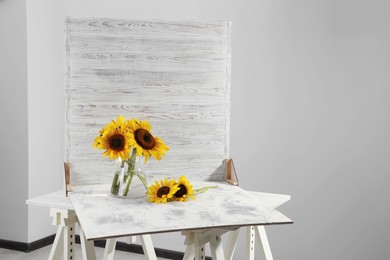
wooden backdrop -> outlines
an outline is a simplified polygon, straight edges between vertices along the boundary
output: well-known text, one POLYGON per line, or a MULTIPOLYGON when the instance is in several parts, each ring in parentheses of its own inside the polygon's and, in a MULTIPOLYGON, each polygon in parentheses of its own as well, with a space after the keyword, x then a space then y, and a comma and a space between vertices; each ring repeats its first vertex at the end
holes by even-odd
POLYGON ((100 129, 112 119, 119 115, 129 118, 148 119, 152 126, 152 134, 162 138, 171 149, 161 161, 150 159, 144 168, 147 176, 170 176, 174 178, 184 174, 191 180, 223 180, 225 168, 223 161, 229 154, 229 114, 230 104, 231 22, 163 21, 76 18, 67 18, 65 24, 66 45, 65 124, 65 140, 66 158, 71 164, 71 181, 73 185, 83 184, 110 183, 114 172, 113 162, 101 155, 102 150, 93 150, 92 144, 100 129))

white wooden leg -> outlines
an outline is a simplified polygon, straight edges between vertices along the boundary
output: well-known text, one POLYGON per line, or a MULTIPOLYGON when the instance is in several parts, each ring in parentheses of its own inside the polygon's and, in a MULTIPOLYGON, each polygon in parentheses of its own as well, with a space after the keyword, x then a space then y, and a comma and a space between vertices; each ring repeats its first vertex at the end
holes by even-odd
POLYGON ((254 260, 255 241, 255 230, 254 226, 250 226, 248 227, 247 228, 247 246, 246 244, 247 250, 247 259, 250 260, 254 260))
POLYGON ((266 260, 273 260, 273 258, 269 244, 269 242, 265 231, 265 227, 263 226, 257 226, 255 227, 256 231, 256 237, 259 241, 259 243, 263 253, 266 260))
POLYGON ((194 232, 184 231, 181 234, 185 236, 185 240, 184 244, 186 245, 186 249, 185 253, 183 257, 183 260, 194 260, 195 256, 194 238, 194 232))
POLYGON ((202 245, 200 245, 196 246, 195 244, 195 260, 204 260, 205 258, 205 248, 204 244, 202 245))
POLYGON ((183 231, 182 234, 186 236, 185 243, 187 246, 183 259, 184 260, 204 260, 206 256, 205 247, 205 243, 210 243, 210 247, 213 259, 214 260, 224 260, 225 257, 221 235, 229 231, 230 230, 224 229, 214 228, 216 229, 210 229, 190 231, 183 231))
POLYGON ((116 239, 114 238, 110 239, 108 239, 106 240, 106 244, 103 257, 104 260, 113 260, 114 258, 115 249, 116 243, 116 239))
POLYGON ((141 234, 140 239, 144 253, 144 254, 146 257, 146 259, 153 260, 157 260, 157 259, 152 241, 151 236, 149 235, 142 235, 141 234))
POLYGON ((200 241, 202 239, 198 238, 197 234, 195 234, 194 239, 195 258, 195 260, 204 260, 205 258, 205 243, 200 241))
POLYGON ((193 260, 195 257, 195 248, 193 244, 191 245, 187 245, 186 250, 184 255, 183 260, 193 260))
POLYGON ((64 231, 64 227, 60 226, 59 225, 57 231, 49 256, 48 260, 56 260, 61 258, 61 255, 63 251, 64 237, 63 233, 64 231))
POLYGON ((64 228, 64 259, 69 260, 73 260, 75 259, 74 255, 75 255, 74 251, 75 235, 75 225, 73 224, 65 227, 64 228))
POLYGON ((210 242, 210 248, 212 255, 212 259, 215 260, 224 260, 225 258, 223 250, 221 235, 211 235, 209 236, 210 242))
POLYGON ((80 238, 81 247, 82 255, 82 259, 87 260, 96 260, 96 257, 94 245, 93 241, 90 241, 86 240, 85 235, 82 229, 83 228, 79 228, 80 238))
POLYGON ((57 260, 61 258, 61 254, 63 253, 63 260, 74 260, 74 253, 75 225, 78 221, 77 217, 74 211, 72 210, 59 209, 51 208, 50 210, 50 214, 53 218, 53 225, 59 226, 58 227, 56 235, 49 257, 49 260, 57 260))
POLYGON ((237 229, 235 230, 230 232, 229 235, 226 247, 225 256, 226 260, 233 260, 233 257, 236 245, 239 232, 239 229, 237 229))
POLYGON ((127 239, 127 244, 132 244, 136 243, 136 238, 138 237, 134 236, 128 236, 127 239))

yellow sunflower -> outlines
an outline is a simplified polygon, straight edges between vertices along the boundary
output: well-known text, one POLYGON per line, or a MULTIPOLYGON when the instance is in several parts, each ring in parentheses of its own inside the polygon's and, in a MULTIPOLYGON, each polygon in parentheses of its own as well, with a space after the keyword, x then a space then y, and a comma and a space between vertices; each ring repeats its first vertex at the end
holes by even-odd
POLYGON ((131 148, 130 141, 130 135, 128 131, 126 122, 122 116, 118 116, 116 121, 112 120, 110 123, 100 130, 100 136, 96 137, 92 147, 105 150, 102 155, 105 157, 109 156, 110 159, 115 159, 120 158, 124 160, 129 157, 130 152, 131 148))
POLYGON ((93 147, 96 149, 101 149, 101 138, 104 132, 105 132, 105 128, 101 128, 103 129, 99 130, 100 135, 95 138, 94 140, 93 147))
POLYGON ((161 138, 153 136, 150 132, 152 127, 147 120, 143 122, 137 119, 133 119, 127 122, 128 127, 131 134, 130 139, 130 145, 137 149, 137 156, 144 156, 145 164, 151 155, 155 160, 161 160, 162 156, 165 156, 165 154, 169 149, 167 145, 163 142, 161 138))
POLYGON ((175 194, 178 190, 179 188, 177 184, 174 180, 168 180, 168 178, 164 178, 166 179, 159 181, 161 182, 155 181, 155 183, 154 184, 148 187, 147 195, 149 196, 149 200, 150 202, 161 203, 166 203, 168 200, 172 198, 174 193, 175 194))
POLYGON ((179 201, 187 201, 189 197, 193 199, 195 199, 195 193, 190 183, 186 178, 185 176, 182 176, 178 179, 177 184, 180 190, 176 191, 176 192, 172 198, 172 200, 179 201))

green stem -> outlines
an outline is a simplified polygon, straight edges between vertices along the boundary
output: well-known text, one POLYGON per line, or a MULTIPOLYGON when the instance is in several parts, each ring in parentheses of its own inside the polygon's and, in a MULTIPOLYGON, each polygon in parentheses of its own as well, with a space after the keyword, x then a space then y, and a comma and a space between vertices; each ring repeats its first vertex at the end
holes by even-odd
POLYGON ((195 192, 198 193, 202 193, 208 190, 209 189, 213 188, 217 188, 219 186, 206 186, 198 189, 194 189, 195 192))
POLYGON ((127 196, 128 193, 130 188, 131 183, 135 173, 134 172, 136 156, 136 150, 137 149, 133 148, 130 158, 125 161, 128 163, 128 167, 129 179, 126 185, 123 195, 126 196, 127 196))
POLYGON ((133 171, 134 173, 135 163, 136 157, 136 153, 137 153, 135 148, 133 148, 131 155, 129 159, 127 159, 128 167, 128 172, 133 171))
POLYGON ((134 174, 133 170, 130 174, 131 175, 127 178, 129 179, 126 185, 123 195, 126 196, 127 196, 127 195, 129 191, 129 190, 134 174))
POLYGON ((140 179, 144 186, 147 192, 148 189, 145 178, 143 176, 139 175, 136 176, 140 179))
POLYGON ((119 180, 119 174, 115 173, 114 176, 112 183, 111 190, 111 194, 116 195, 118 195, 119 189, 118 178, 119 180))

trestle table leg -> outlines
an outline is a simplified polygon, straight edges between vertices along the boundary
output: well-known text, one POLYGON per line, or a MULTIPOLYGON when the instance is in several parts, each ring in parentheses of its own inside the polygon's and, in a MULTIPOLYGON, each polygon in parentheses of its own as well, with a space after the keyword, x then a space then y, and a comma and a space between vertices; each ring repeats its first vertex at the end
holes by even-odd
POLYGON ((201 240, 198 234, 196 233, 194 236, 194 240, 195 256, 195 260, 204 260, 205 258, 205 243, 201 241, 199 240, 201 240))
POLYGON ((235 229, 237 230, 230 231, 229 234, 228 240, 227 242, 225 256, 226 260, 233 260, 233 257, 236 245, 239 232, 239 229, 235 229))
POLYGON ((186 250, 184 255, 183 260, 193 260, 195 257, 195 249, 194 245, 187 245, 186 250))
POLYGON ((187 247, 184 255, 183 260, 204 260, 206 256, 205 249, 205 244, 208 243, 210 244, 210 249, 213 259, 214 260, 225 260, 225 257, 221 235, 227 232, 229 230, 221 229, 207 229, 205 230, 185 231, 181 234, 186 236, 185 243, 187 247))
POLYGON ((140 239, 144 253, 144 254, 146 257, 146 259, 153 260, 157 260, 156 254, 154 248, 150 235, 142 235, 141 234, 140 239))
POLYGON ((72 225, 65 226, 64 229, 64 259, 74 260, 75 259, 74 255, 75 255, 74 249, 75 239, 75 224, 70 224, 72 225))
POLYGON ((255 242, 255 230, 254 226, 250 226, 248 227, 247 228, 247 242, 246 246, 247 254, 247 259, 250 260, 254 260, 255 242))
POLYGON ((262 250, 262 252, 266 260, 273 260, 273 258, 270 247, 268 239, 265 231, 265 227, 263 226, 257 226, 255 227, 256 233, 256 237, 259 241, 260 246, 262 250))
POLYGON ((106 239, 106 244, 103 257, 104 260, 113 260, 114 258, 115 249, 116 243, 116 238, 106 239))
POLYGON ((61 258, 61 255, 63 251, 64 239, 64 234, 63 236, 64 229, 62 226, 58 226, 56 234, 49 256, 48 260, 56 260, 61 258))
POLYGON ((50 214, 53 218, 53 225, 58 226, 56 235, 48 260, 57 260, 61 259, 61 254, 63 254, 63 260, 75 260, 74 253, 75 225, 78 221, 77 217, 74 211, 72 210, 59 209, 51 208, 50 214))
POLYGON ((220 235, 211 235, 209 236, 210 242, 210 248, 213 260, 224 260, 225 258, 223 249, 222 240, 220 235))
POLYGON ((134 236, 128 236, 127 239, 126 243, 128 244, 132 244, 136 243, 136 238, 138 237, 134 236))
POLYGON ((264 226, 249 226, 251 227, 247 227, 247 250, 248 260, 254 260, 255 242, 256 240, 260 241, 258 243, 260 247, 262 255, 264 256, 265 260, 273 260, 273 258, 264 226))
POLYGON ((83 231, 80 227, 79 229, 80 237, 81 248, 82 254, 82 259, 95 260, 96 260, 96 257, 94 245, 93 241, 89 241, 87 240, 83 231))
POLYGON ((185 253, 183 257, 183 260, 194 260, 195 256, 194 236, 194 232, 184 231, 181 234, 185 236, 185 240, 184 244, 186 245, 186 249, 185 253))

